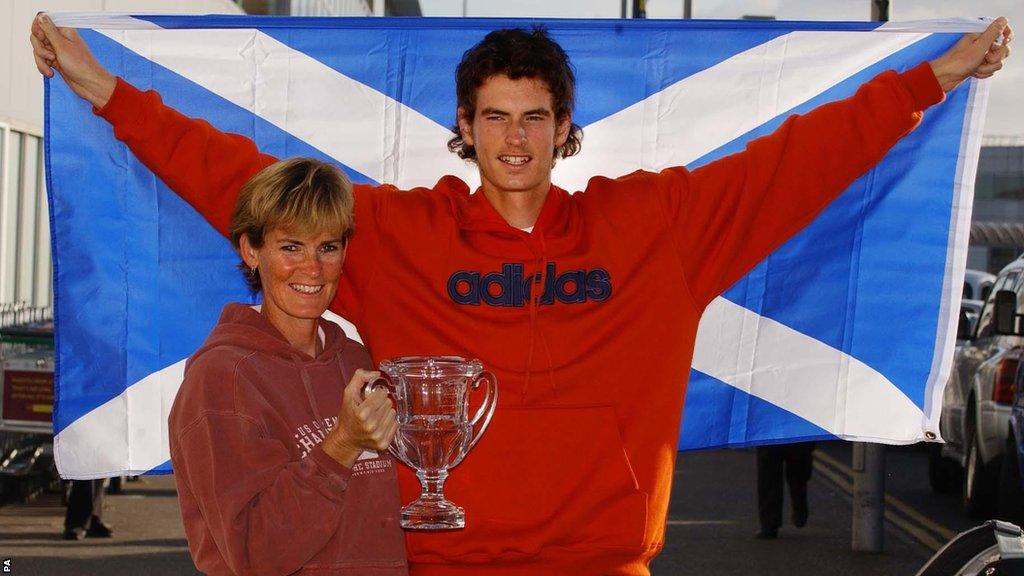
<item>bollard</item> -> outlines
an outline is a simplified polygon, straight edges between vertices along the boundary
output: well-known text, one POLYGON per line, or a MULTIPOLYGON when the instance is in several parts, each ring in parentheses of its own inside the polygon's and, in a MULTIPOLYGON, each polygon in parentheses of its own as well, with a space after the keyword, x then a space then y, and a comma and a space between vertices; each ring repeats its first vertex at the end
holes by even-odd
POLYGON ((874 552, 881 552, 883 548, 885 461, 885 446, 880 444, 856 442, 853 448, 853 514, 851 547, 853 551, 874 552))

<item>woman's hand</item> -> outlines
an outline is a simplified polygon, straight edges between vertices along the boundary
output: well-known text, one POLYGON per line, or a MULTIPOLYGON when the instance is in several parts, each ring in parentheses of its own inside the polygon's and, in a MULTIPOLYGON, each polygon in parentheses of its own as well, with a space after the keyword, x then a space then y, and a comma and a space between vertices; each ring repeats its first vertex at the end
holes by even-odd
POLYGON ((398 428, 396 413, 386 392, 381 389, 376 389, 364 398, 362 394, 364 386, 380 377, 380 372, 357 369, 351 380, 343 392, 342 405, 338 415, 338 423, 326 438, 324 444, 324 451, 337 461, 350 468, 363 451, 385 451, 394 438, 398 428))

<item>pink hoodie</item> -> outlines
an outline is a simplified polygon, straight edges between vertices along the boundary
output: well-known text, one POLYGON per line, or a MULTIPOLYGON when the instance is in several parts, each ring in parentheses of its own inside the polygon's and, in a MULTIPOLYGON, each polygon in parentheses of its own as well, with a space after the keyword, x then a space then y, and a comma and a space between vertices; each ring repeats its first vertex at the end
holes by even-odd
POLYGON ((169 416, 171 455, 189 547, 197 568, 208 574, 316 574, 403 575, 408 573, 404 540, 398 521, 400 507, 394 459, 366 452, 350 470, 323 453, 321 442, 337 420, 343 388, 356 368, 372 367, 366 348, 347 338, 336 324, 321 321, 325 350, 315 359, 295 349, 259 312, 242 304, 228 304, 206 342, 187 362, 184 379, 169 416))

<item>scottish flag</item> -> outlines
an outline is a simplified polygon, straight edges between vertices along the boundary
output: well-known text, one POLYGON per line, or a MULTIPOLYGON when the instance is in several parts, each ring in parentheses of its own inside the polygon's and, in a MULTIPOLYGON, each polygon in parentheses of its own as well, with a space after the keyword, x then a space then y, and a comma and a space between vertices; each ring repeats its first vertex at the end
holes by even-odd
MULTIPOLYGON (((619 176, 636 170, 701 165, 741 149, 749 139, 771 132, 788 116, 848 95, 884 69, 906 70, 945 51, 966 31, 981 31, 986 23, 966 20, 881 25, 877 23, 434 19, 335 19, 71 14, 54 17, 58 25, 76 26, 102 64, 141 89, 157 89, 169 105, 227 131, 244 134, 276 157, 313 156, 337 163, 357 182, 429 186, 446 173, 478 186, 477 170, 446 150, 455 112, 454 71, 462 53, 494 28, 543 24, 570 55, 578 76, 576 122, 585 127, 583 154, 558 163, 553 180, 567 190, 581 190, 592 175, 619 176)), ((679 446, 688 449, 832 437, 903 444, 937 437, 942 387, 949 373, 967 246, 973 186, 986 98, 985 82, 971 81, 949 94, 947 102, 928 111, 922 126, 895 146, 881 164, 856 182, 806 229, 784 245, 708 307, 700 326, 679 446)), ((229 244, 113 138, 112 129, 58 79, 46 82, 46 162, 54 252, 57 336, 56 455, 62 476, 76 478, 170 471, 166 418, 188 357, 214 325, 223 302, 250 299, 229 244)))

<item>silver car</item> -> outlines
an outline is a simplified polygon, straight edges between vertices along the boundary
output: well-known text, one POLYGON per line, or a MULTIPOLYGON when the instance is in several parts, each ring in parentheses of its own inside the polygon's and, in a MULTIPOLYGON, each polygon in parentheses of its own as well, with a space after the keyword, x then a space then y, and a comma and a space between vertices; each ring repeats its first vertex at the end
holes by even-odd
MULTIPOLYGON (((944 392, 940 431, 946 442, 939 451, 933 453, 931 472, 932 486, 944 492, 960 484, 965 509, 970 515, 981 517, 993 512, 999 467, 1005 448, 1016 372, 1024 337, 1012 334, 998 333, 995 328, 994 308, 995 292, 1006 290, 1016 293, 1019 302, 1024 302, 1024 258, 1018 258, 999 273, 988 297, 979 312, 976 325, 970 334, 957 334, 966 338, 957 346, 951 376, 944 392)), ((962 308, 961 327, 966 313, 962 308)))

